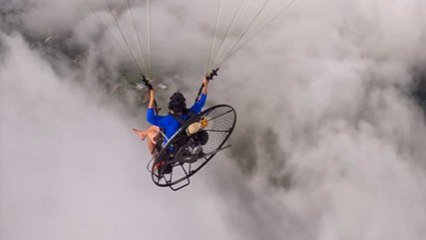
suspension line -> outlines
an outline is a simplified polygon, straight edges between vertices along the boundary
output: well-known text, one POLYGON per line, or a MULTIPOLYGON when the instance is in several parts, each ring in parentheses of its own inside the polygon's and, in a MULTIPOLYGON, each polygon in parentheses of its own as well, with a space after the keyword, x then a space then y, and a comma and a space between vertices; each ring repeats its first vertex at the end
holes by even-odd
POLYGON ((122 0, 125 2, 127 9, 127 10, 132 21, 133 29, 135 34, 137 38, 138 48, 140 56, 142 62, 142 66, 144 69, 143 73, 147 73, 149 72, 149 68, 147 67, 146 62, 144 58, 140 37, 137 31, 135 19, 131 11, 130 5, 128 0, 122 0))
POLYGON ((148 12, 147 17, 148 41, 148 73, 147 73, 149 78, 152 78, 152 55, 151 36, 151 0, 147 0, 146 5, 147 3, 147 10, 148 12))
POLYGON ((290 0, 286 6, 276 14, 265 24, 258 30, 246 41, 239 45, 236 49, 229 51, 225 58, 216 66, 220 68, 231 56, 232 56, 237 52, 260 33, 261 32, 264 30, 273 22, 279 17, 286 12, 287 9, 297 1, 298 0, 290 0))
POLYGON ((221 54, 224 48, 225 44, 226 41, 231 32, 234 30, 235 26, 238 22, 240 19, 240 18, 247 8, 249 0, 247 1, 241 0, 239 5, 237 13, 234 16, 231 24, 228 28, 225 35, 222 40, 219 50, 215 56, 212 62, 213 67, 214 66, 217 59, 221 54))
MULTIPOLYGON (((125 54, 128 58, 134 61, 134 59, 132 59, 130 55, 125 48, 125 47, 122 46, 116 37, 112 33, 101 18, 99 16, 96 12, 93 7, 88 1, 89 0, 84 0, 85 2, 88 6, 92 12, 94 14, 101 25, 105 30, 111 37, 117 46, 119 46, 121 49, 125 54)), ((134 63, 137 64, 137 62, 134 63)))
POLYGON ((247 34, 252 28, 254 24, 259 18, 263 12, 266 8, 268 4, 271 0, 268 0, 264 2, 264 3, 253 19, 251 21, 243 33, 233 45, 232 47, 227 53, 224 58, 226 60, 234 50, 236 47, 247 34))
POLYGON ((112 16, 113 20, 117 27, 123 40, 125 44, 129 50, 131 54, 133 59, 142 73, 144 72, 142 68, 137 60, 136 56, 135 55, 130 46, 129 42, 128 42, 126 37, 125 37, 123 32, 119 24, 117 19, 113 13, 113 10, 109 0, 105 0, 105 1, 107 4, 109 11, 110 15, 112 16))
POLYGON ((221 15, 222 11, 223 4, 223 0, 220 0, 219 3, 216 17, 215 28, 214 36, 211 44, 209 56, 208 65, 206 71, 207 74, 212 67, 212 63, 213 51, 214 51, 216 42, 218 29, 221 15))

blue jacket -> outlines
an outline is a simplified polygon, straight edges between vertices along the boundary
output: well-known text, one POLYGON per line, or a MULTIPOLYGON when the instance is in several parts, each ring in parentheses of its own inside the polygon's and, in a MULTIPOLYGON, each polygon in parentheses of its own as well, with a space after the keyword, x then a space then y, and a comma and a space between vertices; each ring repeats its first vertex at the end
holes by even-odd
MULTIPOLYGON (((147 115, 147 121, 152 124, 161 128, 165 128, 165 136, 169 139, 178 131, 181 126, 181 124, 171 115, 164 116, 156 115, 154 109, 155 108, 148 108, 147 115)), ((207 96, 208 95, 202 94, 198 101, 196 101, 192 107, 189 110, 195 113, 200 113, 205 104, 207 96)), ((185 114, 181 117, 185 120, 189 118, 189 116, 185 114)))

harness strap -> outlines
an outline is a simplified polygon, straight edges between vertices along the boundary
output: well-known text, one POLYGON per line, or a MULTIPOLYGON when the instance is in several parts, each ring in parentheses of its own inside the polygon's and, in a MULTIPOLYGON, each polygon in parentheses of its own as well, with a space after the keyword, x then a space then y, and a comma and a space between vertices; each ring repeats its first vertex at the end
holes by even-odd
POLYGON ((171 114, 174 118, 177 122, 178 121, 181 126, 185 126, 187 124, 191 122, 196 118, 197 114, 193 112, 190 110, 186 109, 184 113, 185 114, 186 114, 190 117, 186 120, 184 119, 180 116, 176 114, 171 114))

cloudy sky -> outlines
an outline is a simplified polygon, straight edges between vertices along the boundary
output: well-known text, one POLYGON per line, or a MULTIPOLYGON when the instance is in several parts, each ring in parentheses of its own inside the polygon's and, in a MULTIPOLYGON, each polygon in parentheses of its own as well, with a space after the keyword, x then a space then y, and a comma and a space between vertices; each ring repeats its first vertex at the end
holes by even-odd
MULTIPOLYGON (((191 100, 208 65, 219 1, 173 0, 151 1, 151 30, 149 27, 146 1, 98 0, 2 0, 0 7, 0 240, 31 239, 175 239, 286 239, 305 240, 400 239, 418 240, 426 238, 426 128, 425 113, 413 93, 418 85, 419 74, 426 71, 426 3, 422 0, 375 0, 355 1, 333 0, 296 0, 287 8, 289 2, 272 0, 248 35, 248 39, 285 7, 280 16, 223 64, 218 78, 210 85, 208 105, 227 103, 237 108, 238 123, 231 141, 234 147, 220 154, 193 178, 190 186, 178 192, 155 187, 145 166, 149 157, 144 144, 130 130, 146 127, 145 108, 136 103, 137 97, 132 89, 116 94, 113 89, 120 84, 120 73, 137 71, 137 63, 145 70, 150 58, 155 84, 166 83, 169 88, 158 91, 160 105, 166 106, 166 99, 175 89, 181 89, 191 100), (120 36, 120 29, 126 37, 127 45, 120 36), (151 40, 151 55, 148 49, 151 40)), ((216 51, 238 11, 239 0, 224 2, 217 33, 216 51)), ((264 2, 257 1, 247 5, 247 11, 227 39, 238 39, 264 2)))

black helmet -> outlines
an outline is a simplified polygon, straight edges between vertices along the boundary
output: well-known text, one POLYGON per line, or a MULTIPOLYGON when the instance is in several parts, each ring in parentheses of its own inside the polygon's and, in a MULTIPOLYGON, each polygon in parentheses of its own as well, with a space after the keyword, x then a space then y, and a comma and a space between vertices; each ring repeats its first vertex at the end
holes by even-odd
POLYGON ((185 102, 186 100, 182 93, 178 92, 175 92, 170 98, 169 107, 168 105, 169 110, 173 110, 175 113, 184 112, 186 109, 186 104, 185 102))

